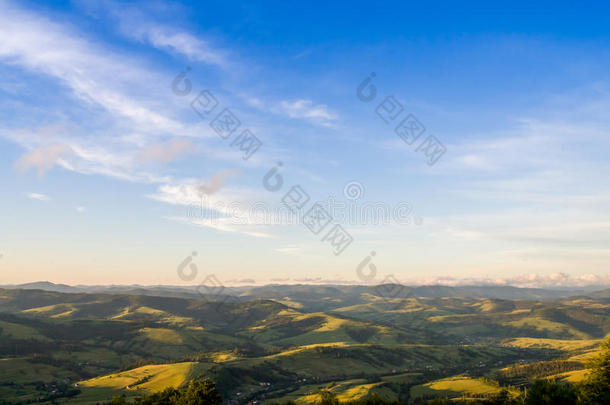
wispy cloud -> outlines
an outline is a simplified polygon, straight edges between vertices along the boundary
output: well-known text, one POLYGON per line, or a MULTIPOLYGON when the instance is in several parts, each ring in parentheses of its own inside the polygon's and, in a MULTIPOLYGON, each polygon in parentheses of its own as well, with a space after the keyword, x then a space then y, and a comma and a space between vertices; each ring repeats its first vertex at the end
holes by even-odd
POLYGON ((197 186, 198 192, 202 195, 211 195, 217 192, 223 185, 228 178, 235 175, 239 174, 241 172, 238 170, 225 170, 216 174, 207 182, 200 182, 197 186))
POLYGON ((60 164, 65 168, 83 173, 97 173, 129 180, 152 180, 155 176, 144 173, 136 173, 132 163, 134 154, 139 146, 132 144, 130 134, 137 134, 148 143, 157 136, 172 133, 195 135, 196 131, 185 127, 167 114, 153 107, 152 103, 132 94, 164 82, 168 79, 143 67, 142 62, 86 39, 85 35, 68 26, 63 26, 37 14, 19 8, 8 2, 0 2, 0 60, 8 64, 41 74, 70 90, 75 99, 58 98, 49 108, 57 108, 59 113, 77 99, 84 127, 78 127, 76 123, 69 128, 63 128, 59 125, 45 131, 32 128, 20 130, 5 128, 0 130, 1 135, 14 141, 31 150, 18 161, 18 167, 24 169, 34 167, 43 173, 55 164, 60 164), (92 121, 99 121, 101 125, 97 127, 88 125, 92 121), (89 110, 83 115, 82 110, 89 110))
POLYGON ((314 104, 313 100, 305 99, 299 99, 295 100, 285 100, 280 102, 271 109, 272 112, 282 114, 295 119, 304 119, 327 126, 338 119, 338 114, 326 105, 322 104, 314 104))
MULTIPOLYGON (((45 117, 34 116, 35 108, 28 107, 26 111, 34 125, 23 124, 21 129, 0 126, 0 135, 24 147, 27 151, 16 163, 17 169, 24 172, 34 167, 41 176, 55 165, 84 174, 99 174, 123 180, 147 183, 166 183, 172 181, 168 175, 158 172, 159 168, 139 166, 154 162, 169 163, 194 150, 194 143, 184 137, 204 138, 212 136, 212 132, 193 123, 179 121, 174 118, 185 107, 175 105, 174 95, 168 90, 172 76, 149 66, 145 59, 132 56, 93 40, 73 26, 58 23, 35 12, 20 7, 15 3, 0 0, 0 62, 38 75, 53 86, 58 86, 70 92, 56 95, 48 106, 44 106, 45 117), (38 122, 54 116, 64 117, 67 109, 72 114, 69 125, 57 124, 39 126, 38 122), (158 142, 169 134, 176 136, 170 142, 158 142)), ((216 147, 208 145, 204 148, 207 157, 228 159, 227 155, 215 154, 216 147)))
POLYGON ((302 252, 303 248, 301 246, 291 245, 292 246, 288 246, 280 248, 275 249, 275 251, 286 254, 291 255, 297 255, 302 252))
POLYGON ((50 200, 52 199, 48 196, 44 194, 38 193, 30 193, 26 196, 31 199, 45 202, 50 200))
POLYGON ((20 172, 25 173, 31 168, 37 169, 39 177, 41 177, 58 163, 59 159, 72 153, 71 148, 65 145, 51 145, 49 146, 41 147, 26 153, 20 157, 16 163, 16 167, 20 172))
POLYGON ((147 196, 154 200, 176 205, 196 205, 201 204, 202 198, 207 198, 210 205, 226 205, 231 201, 244 201, 254 199, 254 193, 246 189, 236 190, 235 189, 227 190, 224 186, 229 177, 237 175, 240 171, 238 170, 224 170, 215 174, 208 179, 192 179, 178 180, 159 186, 157 192, 147 196), (222 189, 224 193, 217 194, 222 189))
POLYGON ((209 192, 202 192, 202 182, 198 180, 192 180, 179 183, 161 185, 155 194, 147 195, 153 200, 184 207, 182 215, 165 217, 173 221, 214 229, 226 232, 237 233, 255 237, 271 238, 275 236, 274 231, 279 226, 285 226, 294 225, 297 221, 288 209, 279 209, 273 204, 263 198, 264 193, 257 189, 220 187, 222 177, 233 175, 232 171, 223 171, 213 176, 211 181, 205 183, 204 190, 209 192))
POLYGON ((136 157, 136 161, 144 163, 169 163, 183 156, 194 152, 195 145, 189 139, 181 138, 174 138, 166 142, 151 144, 139 152, 136 157))
POLYGON ((60 25, 44 17, 23 10, 4 2, 0 4, 0 57, 13 64, 19 64, 31 70, 44 73, 59 80, 73 91, 73 94, 85 102, 97 104, 112 113, 129 120, 141 129, 151 132, 176 131, 181 130, 181 125, 163 114, 156 112, 140 100, 128 95, 126 90, 143 81, 150 83, 159 83, 163 80, 151 72, 138 67, 142 62, 137 62, 126 56, 87 41, 70 27, 60 25))
POLYGON ((151 45, 155 48, 180 54, 195 62, 200 62, 224 68, 228 66, 228 52, 212 45, 211 41, 175 26, 160 20, 166 20, 167 14, 172 14, 179 5, 159 3, 131 5, 127 3, 106 0, 82 6, 86 9, 99 17, 110 17, 118 27, 119 31, 128 38, 151 45))
POLYGON ((313 101, 309 99, 283 100, 277 101, 265 101, 258 97, 243 93, 237 95, 249 106, 266 113, 270 113, 294 119, 303 120, 313 124, 329 127, 332 127, 339 118, 338 113, 324 104, 317 104, 313 101))
POLYGON ((194 36, 189 33, 183 32, 175 31, 168 27, 157 25, 155 26, 141 26, 137 31, 130 30, 127 32, 132 32, 135 38, 148 42, 155 47, 161 49, 170 50, 182 54, 192 61, 202 62, 217 65, 225 68, 228 64, 225 54, 219 50, 212 48, 209 43, 194 36))
POLYGON ((30 168, 37 168, 41 175, 49 169, 56 165, 68 170, 88 175, 97 174, 128 181, 150 183, 165 182, 169 181, 168 176, 158 175, 140 170, 134 163, 134 156, 140 150, 132 145, 125 145, 115 139, 107 138, 100 139, 94 136, 84 136, 79 128, 67 130, 61 124, 35 128, 9 129, 0 128, 0 136, 10 140, 29 150, 15 164, 16 168, 23 172, 30 168))
POLYGON ((250 223, 236 223, 235 219, 230 217, 216 218, 198 218, 176 217, 167 217, 167 219, 200 227, 209 228, 225 232, 241 234, 258 238, 271 238, 274 236, 267 232, 256 230, 261 227, 259 225, 250 223))

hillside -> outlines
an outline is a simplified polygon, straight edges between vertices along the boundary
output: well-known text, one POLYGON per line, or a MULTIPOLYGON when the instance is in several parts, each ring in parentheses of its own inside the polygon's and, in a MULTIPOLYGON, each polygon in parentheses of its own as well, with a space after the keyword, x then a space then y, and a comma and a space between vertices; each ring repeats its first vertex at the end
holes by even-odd
POLYGON ((555 375, 570 382, 584 376, 583 361, 595 351, 598 343, 610 330, 610 302, 583 297, 548 300, 509 300, 488 298, 422 297, 384 298, 367 288, 288 286, 257 291, 242 291, 237 298, 213 297, 185 298, 142 294, 66 293, 44 290, 0 289, 0 394, 10 402, 44 398, 79 403, 95 403, 119 394, 132 397, 169 386, 179 386, 193 378, 212 377, 225 397, 240 400, 293 399, 301 403, 314 402, 319 390, 329 386, 342 398, 360 398, 372 392, 387 398, 422 398, 432 395, 480 395, 496 391, 498 383, 527 384, 532 375, 555 375))

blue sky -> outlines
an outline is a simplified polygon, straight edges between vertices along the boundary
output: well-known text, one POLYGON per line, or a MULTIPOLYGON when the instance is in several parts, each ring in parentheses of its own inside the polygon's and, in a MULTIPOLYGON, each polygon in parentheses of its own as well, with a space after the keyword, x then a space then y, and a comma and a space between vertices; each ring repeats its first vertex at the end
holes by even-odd
POLYGON ((73 284, 192 284, 213 273, 225 284, 281 282, 341 282, 372 283, 392 279, 407 283, 507 283, 527 286, 609 284, 610 239, 608 139, 610 109, 608 4, 600 3, 584 8, 556 2, 518 3, 342 3, 138 2, 89 1, 15 2, 1 0, 0 5, 0 177, 3 234, 0 243, 1 284, 43 280, 73 284), (302 214, 317 201, 336 207, 330 224, 316 235, 300 222, 286 220, 281 198, 296 184, 311 196, 302 214), (411 113, 427 130, 411 146, 398 137, 393 128, 411 113), (227 107, 242 124, 226 141, 213 131, 210 121, 227 107), (354 241, 338 256, 324 237, 334 225, 341 225, 354 241), (232 142, 247 128, 263 143, 247 160, 232 142), (220 103, 204 120, 193 111, 190 103, 205 89, 220 103), (197 280, 185 282, 178 277, 175 267, 196 250, 197 280), (375 112, 388 95, 402 105, 402 113, 386 124, 375 112), (446 150, 432 166, 420 147, 433 134, 446 150), (280 161, 283 189, 273 192, 263 186, 263 176, 280 161), (375 100, 363 103, 356 95, 356 88, 374 71, 375 100), (173 80, 187 69, 192 91, 178 96, 172 89, 173 80), (373 251, 376 269, 363 278, 356 269, 373 251), (376 211, 391 214, 357 221, 353 215, 376 211), (346 195, 348 185, 357 195, 346 195))

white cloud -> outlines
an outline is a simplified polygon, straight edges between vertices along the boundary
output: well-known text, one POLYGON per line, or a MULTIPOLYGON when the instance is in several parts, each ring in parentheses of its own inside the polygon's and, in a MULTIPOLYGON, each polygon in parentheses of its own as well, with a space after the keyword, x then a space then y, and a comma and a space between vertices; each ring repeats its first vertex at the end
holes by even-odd
POLYGON ((593 274, 573 275, 560 272, 545 274, 532 273, 519 275, 512 277, 502 278, 484 277, 460 278, 448 276, 442 277, 419 278, 403 281, 408 285, 434 285, 457 286, 470 286, 474 285, 485 286, 511 286, 525 288, 577 288, 599 286, 600 289, 610 285, 610 275, 597 275, 593 274))
POLYGON ((164 115, 153 110, 141 101, 127 95, 127 90, 145 81, 150 85, 164 82, 164 80, 151 72, 138 67, 142 62, 101 47, 85 39, 78 33, 66 26, 62 26, 43 17, 27 12, 3 2, 0 6, 0 57, 9 63, 21 65, 31 70, 44 73, 59 80, 71 89, 75 95, 86 102, 94 103, 119 116, 128 119, 140 128, 151 132, 180 131, 181 125, 164 115))
MULTIPOLYGON (((194 144, 183 136, 202 138, 212 136, 212 131, 199 125, 179 122, 172 117, 190 109, 178 104, 168 87, 172 77, 147 68, 145 59, 126 55, 117 50, 105 47, 68 25, 61 25, 44 16, 19 8, 16 4, 0 0, 0 62, 38 74, 43 78, 68 89, 74 95, 73 99, 58 95, 51 108, 56 108, 56 116, 64 116, 67 104, 77 110, 82 121, 65 125, 61 123, 41 126, 0 127, 0 135, 22 146, 27 151, 16 163, 17 170, 24 171, 35 167, 41 175, 56 165, 83 174, 99 174, 123 180, 146 183, 171 183, 171 176, 154 173, 158 168, 141 169, 140 165, 156 161, 168 163, 194 150, 194 144), (178 137, 168 142, 159 142, 159 138, 166 138, 169 133, 178 137)), ((237 152, 232 154, 206 145, 203 151, 210 159, 238 160, 237 152)), ((27 114, 32 114, 31 122, 41 121, 31 113, 37 109, 28 107, 27 114)), ((54 116, 49 112, 45 111, 44 120, 54 116)))
POLYGON ((330 125, 331 122, 338 119, 338 114, 330 109, 325 104, 314 104, 313 101, 306 99, 300 99, 291 101, 286 100, 282 101, 273 108, 272 107, 272 112, 283 114, 291 118, 300 119, 304 119, 324 125, 330 125))
MULTIPOLYGON (((436 286, 436 285, 453 287, 474 286, 492 286, 499 287, 508 286, 520 288, 541 288, 562 290, 583 289, 590 291, 601 290, 610 287, 610 276, 592 274, 574 275, 559 272, 546 274, 530 273, 507 278, 477 277, 463 278, 450 276, 428 277, 393 280, 405 286, 436 286)), ((258 284, 264 285, 270 283, 295 284, 333 285, 364 285, 360 280, 341 277, 337 274, 336 278, 328 278, 317 276, 291 278, 287 277, 276 277, 265 280, 259 280, 258 284)), ((388 279, 383 280, 379 279, 367 284, 372 285, 384 282, 393 282, 388 279)))
POLYGON ((31 199, 45 202, 50 200, 51 198, 48 196, 44 194, 38 193, 30 193, 26 196, 31 199))
MULTIPOLYGON (((166 74, 150 67, 145 58, 125 54, 118 49, 106 47, 68 24, 59 24, 47 17, 21 8, 16 4, 0 0, 0 62, 38 74, 44 79, 69 90, 75 98, 67 98, 61 93, 50 108, 55 108, 55 116, 66 117, 66 105, 74 109, 81 121, 69 119, 75 124, 57 124, 37 127, 24 124, 17 130, 13 127, 0 127, 0 135, 24 147, 28 152, 17 165, 23 170, 34 166, 42 173, 55 165, 84 174, 99 174, 124 180, 148 183, 154 182, 167 183, 173 181, 168 175, 155 173, 162 168, 139 166, 155 161, 170 162, 193 150, 191 142, 181 137, 207 138, 216 136, 209 127, 175 119, 176 116, 194 113, 170 92, 170 84, 175 72, 166 74), (162 142, 169 134, 178 137, 179 141, 162 142)), ((212 160, 240 161, 240 152, 227 146, 204 145, 198 152, 212 160)), ((176 36, 146 28, 149 36, 159 43, 188 46, 190 36, 176 36)), ((46 111, 40 120, 31 113, 35 108, 28 106, 27 111, 32 117, 30 121, 39 122, 53 115, 46 111)), ((249 164, 259 164, 261 151, 249 164)))
POLYGON ((218 66, 223 68, 228 67, 227 52, 211 45, 210 41, 203 39, 201 35, 194 35, 178 28, 174 25, 158 22, 161 20, 165 20, 168 14, 172 14, 180 6, 175 4, 169 5, 158 3, 139 4, 133 6, 123 2, 101 1, 93 4, 84 4, 83 7, 89 12, 101 18, 110 16, 118 26, 121 33, 127 37, 143 43, 147 43, 161 50, 174 52, 186 56, 189 60, 218 66))
POLYGON ((209 179, 192 179, 178 180, 159 186, 157 192, 148 196, 149 198, 169 204, 180 205, 199 205, 205 197, 210 207, 217 206, 227 205, 235 201, 245 201, 256 200, 256 196, 260 193, 245 188, 237 189, 229 189, 224 186, 228 178, 238 174, 240 170, 224 170, 215 174, 209 179), (222 190, 222 194, 218 192, 222 190))
MULTIPOLYGON (((55 164, 71 170, 86 174, 101 174, 126 180, 147 182, 168 180, 164 177, 139 171, 134 165, 133 157, 140 147, 154 142, 156 137, 170 133, 188 136, 206 136, 194 126, 185 126, 171 118, 171 113, 160 110, 172 105, 172 96, 166 86, 161 88, 169 79, 144 68, 143 60, 133 58, 103 47, 67 26, 60 25, 36 14, 28 12, 4 2, 0 2, 0 61, 38 73, 50 78, 71 90, 79 103, 78 112, 87 111, 83 116, 83 128, 75 124, 22 129, 0 128, 0 135, 21 145, 30 151, 20 159, 16 166, 24 171, 33 166, 43 173, 55 164), (143 91, 167 96, 142 98, 143 91), (97 120, 101 123, 98 127, 89 127, 89 122, 97 120), (133 139, 139 140, 140 144, 133 144, 133 139), (164 104, 159 98, 167 99, 164 104)), ((64 108, 75 100, 57 99, 57 115, 61 115, 64 108)))
POLYGON ((168 27, 160 26, 144 26, 137 30, 134 34, 136 38, 147 41, 156 48, 167 49, 183 54, 192 61, 197 61, 216 65, 223 67, 227 67, 227 61, 224 53, 211 47, 207 42, 195 37, 189 33, 174 31, 168 27))
POLYGON ((169 217, 165 218, 168 219, 179 222, 186 223, 196 226, 209 228, 231 233, 236 233, 259 238, 270 238, 274 236, 266 232, 256 230, 255 224, 236 224, 234 218, 196 218, 174 217, 169 217))
POLYGON ((274 231, 278 226, 283 227, 299 224, 298 216, 282 205, 264 199, 265 193, 257 189, 221 187, 226 177, 233 175, 234 171, 224 171, 214 175, 210 181, 190 180, 177 183, 160 185, 156 193, 147 196, 154 200, 183 207, 179 215, 165 218, 175 221, 228 232, 243 234, 256 237, 274 237, 274 231))
POLYGON ((107 138, 90 137, 82 136, 79 128, 69 128, 59 125, 54 125, 31 129, 27 128, 16 130, 0 129, 0 136, 10 140, 33 152, 26 152, 16 163, 17 170, 23 171, 33 167, 38 168, 39 174, 43 173, 55 164, 68 170, 84 174, 99 174, 123 180, 147 183, 165 182, 170 181, 168 176, 157 175, 139 170, 134 164, 133 156, 137 153, 137 149, 123 145, 118 141, 107 138))
POLYGON ((338 113, 332 110, 326 104, 316 104, 309 99, 284 100, 277 102, 265 102, 259 98, 243 93, 238 95, 246 104, 261 111, 289 117, 295 119, 305 120, 312 123, 328 127, 332 127, 335 121, 339 118, 338 113))
MULTIPOLYGON (((66 117, 66 105, 73 108, 82 120, 70 125, 30 126, 24 124, 17 130, 13 127, 0 127, 0 135, 22 146, 28 151, 17 164, 19 169, 37 168, 41 174, 55 165, 84 174, 99 174, 129 181, 169 183, 173 180, 169 176, 157 173, 159 167, 139 167, 150 162, 170 162, 194 150, 193 143, 181 137, 207 138, 216 136, 208 126, 177 120, 175 116, 194 113, 171 93, 169 86, 175 72, 167 74, 151 68, 145 58, 124 54, 120 49, 107 47, 67 24, 60 24, 43 15, 21 8, 15 3, 0 0, 0 62, 23 70, 29 73, 41 74, 40 78, 69 90, 75 98, 67 98, 61 93, 53 104, 55 116, 66 117), (170 134, 181 140, 159 142, 170 134)), ((222 60, 205 53, 204 40, 197 40, 193 35, 176 33, 169 29, 142 21, 132 27, 126 19, 127 29, 160 46, 169 46, 198 58, 210 57, 209 63, 222 63, 222 60)), ((211 160, 240 161, 240 152, 227 146, 204 145, 197 151, 211 160)), ((32 113, 33 108, 28 106, 26 113, 32 115, 31 122, 41 122, 32 113)), ((259 151, 249 164, 261 164, 259 151)), ((42 119, 54 116, 46 111, 42 119)), ((120 6, 113 11, 120 12, 120 6)))
POLYGON ((86 208, 81 206, 79 206, 75 207, 75 208, 78 213, 82 213, 86 212, 86 208))

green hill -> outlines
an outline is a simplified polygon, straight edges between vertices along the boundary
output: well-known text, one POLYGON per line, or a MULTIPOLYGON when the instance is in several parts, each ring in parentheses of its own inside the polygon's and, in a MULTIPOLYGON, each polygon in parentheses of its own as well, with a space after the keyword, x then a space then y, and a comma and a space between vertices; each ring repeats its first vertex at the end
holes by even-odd
POLYGON ((225 397, 244 402, 250 400, 293 399, 303 403, 315 401, 320 389, 330 386, 339 397, 357 399, 374 392, 382 397, 406 400, 413 396, 427 397, 432 391, 454 395, 484 395, 481 381, 503 380, 515 385, 528 384, 532 375, 551 376, 574 382, 583 375, 583 361, 597 351, 597 342, 610 331, 610 302, 582 296, 549 301, 448 297, 416 297, 410 289, 403 298, 386 298, 367 287, 332 287, 274 286, 267 289, 241 289, 237 298, 200 296, 196 299, 171 296, 113 294, 36 290, 0 289, 0 396, 11 402, 45 399, 75 403, 95 403, 119 394, 132 397, 168 386, 179 386, 193 378, 212 377, 225 397))

